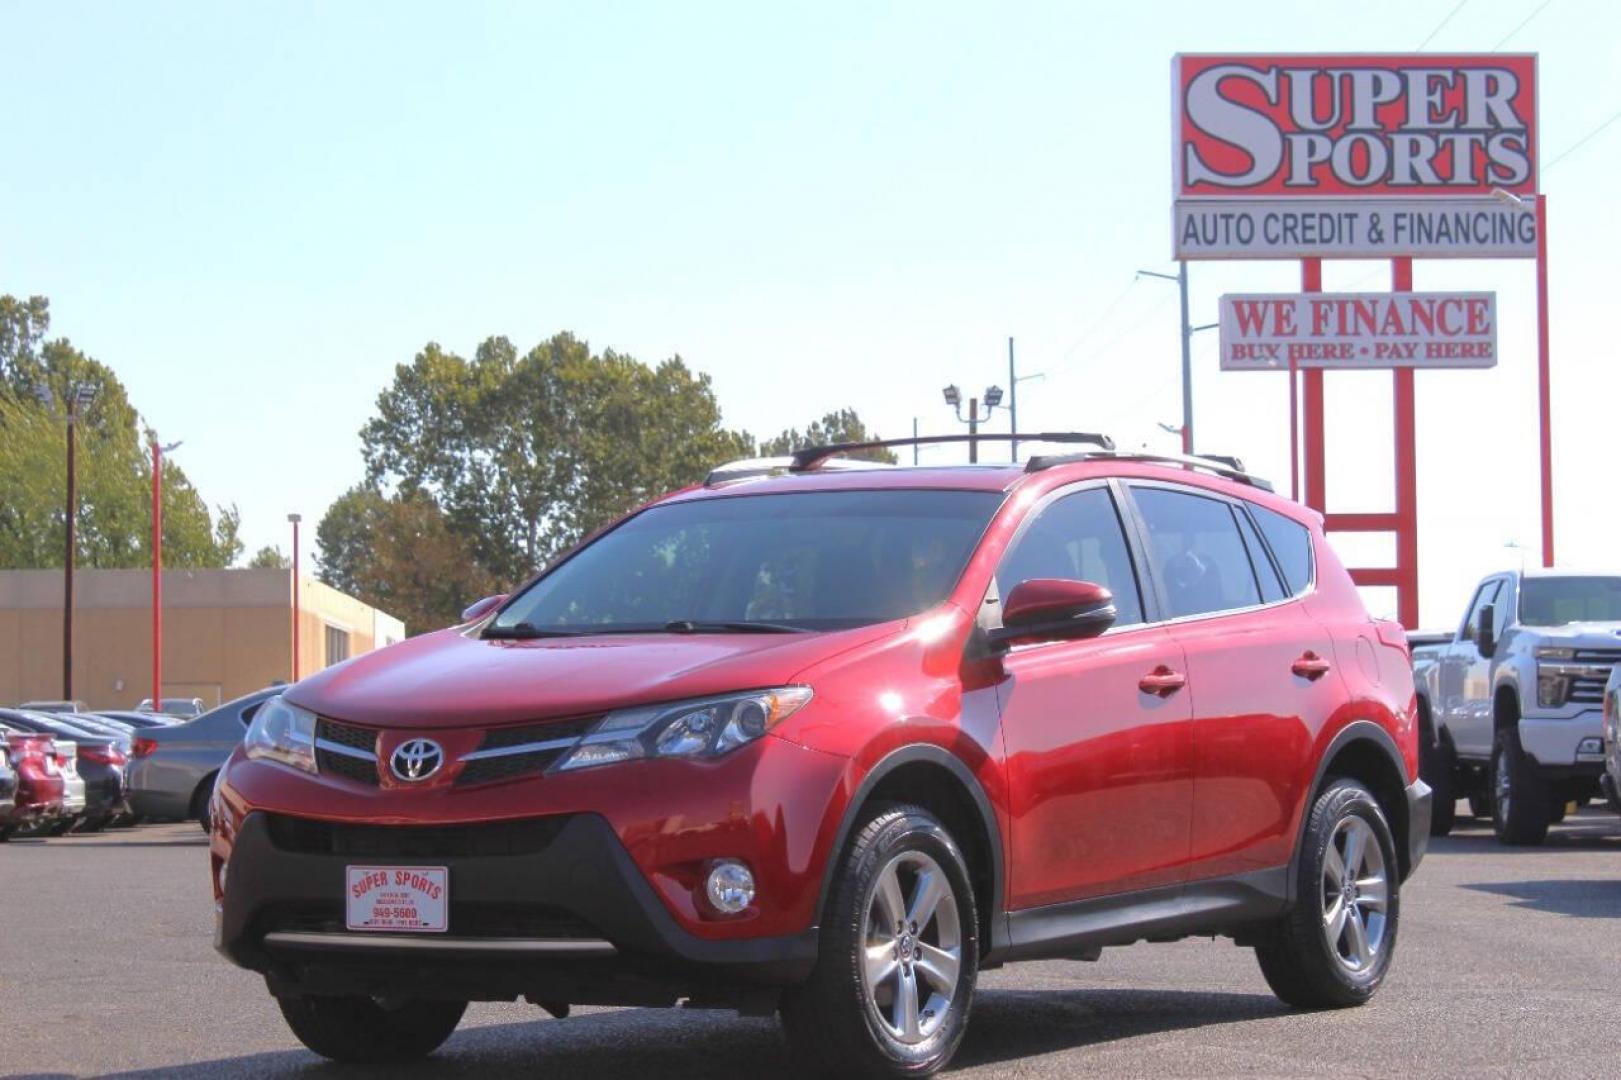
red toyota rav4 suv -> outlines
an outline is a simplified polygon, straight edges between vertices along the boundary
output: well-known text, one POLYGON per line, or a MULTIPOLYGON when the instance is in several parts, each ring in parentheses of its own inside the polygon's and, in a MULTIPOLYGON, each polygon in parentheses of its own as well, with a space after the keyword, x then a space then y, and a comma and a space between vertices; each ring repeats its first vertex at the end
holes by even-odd
POLYGON ((1425 851, 1430 792, 1417 777, 1414 688, 1402 629, 1370 618, 1313 516, 1220 459, 1157 459, 1099 448, 1010 467, 850 468, 824 447, 778 463, 741 463, 631 514, 572 551, 515 594, 469 608, 468 622, 333 666, 266 702, 215 788, 212 864, 219 950, 265 977, 294 1033, 315 1052, 340 1060, 396 1060, 429 1054, 453 1032, 468 1001, 526 999, 561 1017, 572 1003, 708 1006, 780 1013, 798 1060, 832 1075, 925 1075, 942 1066, 960 1044, 979 971, 1021 958, 1096 958, 1103 946, 1217 933, 1254 947, 1272 990, 1299 1007, 1363 1003, 1387 975, 1398 935, 1400 886, 1425 851))

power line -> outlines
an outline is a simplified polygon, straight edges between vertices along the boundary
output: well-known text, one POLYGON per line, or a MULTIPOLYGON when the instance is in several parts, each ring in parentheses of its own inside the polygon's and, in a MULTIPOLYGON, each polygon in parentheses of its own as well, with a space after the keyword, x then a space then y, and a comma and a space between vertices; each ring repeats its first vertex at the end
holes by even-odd
POLYGON ((1528 24, 1552 3, 1552 0, 1545 0, 1537 7, 1519 23, 1505 36, 1492 46, 1491 51, 1496 52, 1505 44, 1514 37, 1528 24))
POLYGON ((1542 171, 1545 172, 1564 159, 1568 157, 1586 144, 1611 125, 1621 118, 1621 110, 1618 110, 1572 145, 1542 166, 1542 171))
POLYGON ((1417 47, 1416 51, 1422 51, 1441 31, 1467 4, 1470 0, 1460 0, 1455 6, 1417 47))
POLYGON ((1056 363, 1061 365, 1083 344, 1096 334, 1107 322, 1113 313, 1132 291, 1138 283, 1139 279, 1135 277, 1108 303, 1098 317, 1087 330, 1060 354, 1056 363))

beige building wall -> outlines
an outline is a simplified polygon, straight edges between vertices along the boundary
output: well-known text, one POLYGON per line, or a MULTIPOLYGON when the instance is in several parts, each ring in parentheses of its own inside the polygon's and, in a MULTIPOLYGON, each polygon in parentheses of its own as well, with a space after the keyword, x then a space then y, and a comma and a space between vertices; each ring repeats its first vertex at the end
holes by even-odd
MULTIPOLYGON (((163 577, 163 695, 199 698, 210 706, 291 676, 291 571, 270 569, 166 570, 163 577)), ((151 694, 151 575, 146 570, 80 570, 75 573, 74 694, 93 708, 130 708, 151 694)), ((0 571, 0 704, 62 696, 62 573, 58 570, 0 571)), ((308 675, 329 665, 345 647, 351 656, 404 639, 406 629, 398 620, 307 577, 301 586, 300 675, 308 675)))

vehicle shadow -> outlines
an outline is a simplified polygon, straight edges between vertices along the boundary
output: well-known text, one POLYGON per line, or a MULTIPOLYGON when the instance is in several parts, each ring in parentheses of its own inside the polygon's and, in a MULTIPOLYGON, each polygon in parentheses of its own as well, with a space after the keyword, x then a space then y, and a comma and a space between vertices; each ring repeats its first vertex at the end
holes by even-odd
POLYGON ((1606 807, 1589 807, 1557 824, 1551 826, 1542 844, 1534 847, 1499 847, 1488 819, 1460 819, 1450 836, 1430 840, 1429 854, 1438 855, 1477 854, 1484 845, 1496 848, 1504 854, 1527 855, 1555 855, 1577 851, 1621 851, 1621 818, 1606 807))
POLYGON ((1466 884, 1462 887, 1475 891, 1507 897, 1513 900, 1513 907, 1530 909, 1548 913, 1583 918, 1621 918, 1621 879, 1597 880, 1544 880, 1466 884))
MULTIPOLYGON (((408 1067, 336 1066, 302 1050, 277 1051, 165 1067, 101 1074, 116 1080, 203 1080, 255 1077, 481 1077, 512 1074, 590 1076, 594 1080, 615 1080, 655 1076, 669 1080, 784 1074, 788 1069, 787 1050, 775 1020, 738 1018, 731 1014, 673 1010, 595 1012, 565 1020, 469 1027, 458 1032, 434 1058, 408 1067)), ((1099 990, 1053 991, 987 990, 977 994, 972 1022, 952 1069, 1000 1063, 1144 1035, 1281 1016, 1289 1011, 1270 995, 1254 994, 1099 990)), ((6 1080, 67 1080, 58 1074, 34 1074, 6 1080)))

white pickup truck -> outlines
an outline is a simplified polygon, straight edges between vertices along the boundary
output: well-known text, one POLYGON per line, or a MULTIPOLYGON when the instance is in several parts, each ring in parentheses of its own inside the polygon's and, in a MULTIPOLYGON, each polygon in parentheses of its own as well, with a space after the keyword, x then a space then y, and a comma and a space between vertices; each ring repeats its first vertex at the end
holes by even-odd
POLYGON ((1421 728, 1421 776, 1435 791, 1431 835, 1445 835, 1453 826, 1456 799, 1467 798, 1475 814, 1491 813, 1497 838, 1505 844, 1541 844, 1550 825, 1563 819, 1567 804, 1598 796, 1604 768, 1602 712, 1604 690, 1613 666, 1621 659, 1621 575, 1544 570, 1491 574, 1480 583, 1456 632, 1440 643, 1414 634, 1413 659, 1421 728))

